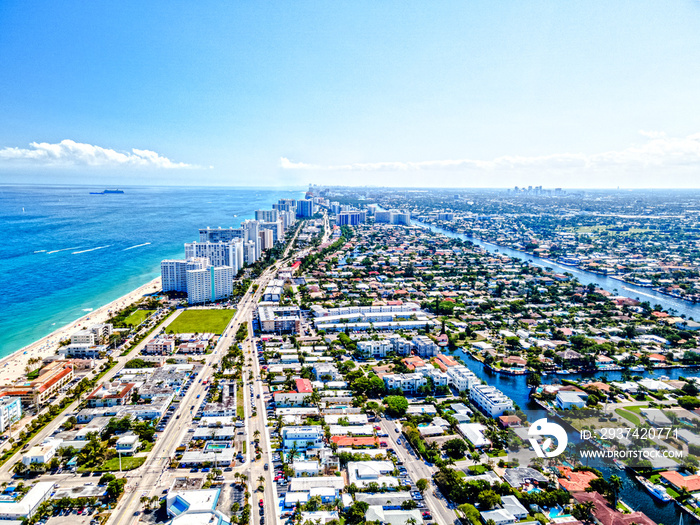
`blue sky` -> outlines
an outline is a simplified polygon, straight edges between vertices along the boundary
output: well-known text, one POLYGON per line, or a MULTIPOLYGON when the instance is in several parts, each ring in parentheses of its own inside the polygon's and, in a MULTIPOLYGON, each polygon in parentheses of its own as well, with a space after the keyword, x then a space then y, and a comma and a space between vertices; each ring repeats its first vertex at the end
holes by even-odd
POLYGON ((408 2, 243 2, 24 2, 5 0, 0 3, 0 181, 118 184, 285 185, 313 183, 488 187, 539 184, 568 187, 699 187, 700 151, 700 1, 560 2, 408 2))

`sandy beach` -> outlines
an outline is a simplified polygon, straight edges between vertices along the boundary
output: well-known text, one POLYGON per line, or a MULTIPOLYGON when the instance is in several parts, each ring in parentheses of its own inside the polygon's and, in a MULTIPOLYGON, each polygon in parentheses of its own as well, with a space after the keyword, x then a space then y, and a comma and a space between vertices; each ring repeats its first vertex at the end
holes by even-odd
POLYGON ((0 385, 5 385, 13 383, 25 375, 25 369, 30 359, 34 358, 43 359, 56 353, 60 341, 67 338, 74 332, 90 325, 107 321, 112 314, 136 302, 145 295, 160 290, 161 286, 161 280, 159 276, 148 283, 105 305, 56 330, 47 336, 31 344, 0 360, 0 385))

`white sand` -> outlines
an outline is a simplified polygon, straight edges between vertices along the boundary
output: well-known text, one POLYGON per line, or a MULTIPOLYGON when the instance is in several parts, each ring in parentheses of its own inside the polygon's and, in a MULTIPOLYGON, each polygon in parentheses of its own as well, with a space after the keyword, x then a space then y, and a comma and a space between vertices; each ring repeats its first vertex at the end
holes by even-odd
POLYGON ((88 313, 75 321, 58 329, 47 336, 35 342, 0 360, 0 385, 11 384, 24 377, 27 364, 31 358, 37 358, 41 360, 49 356, 55 355, 60 341, 68 338, 74 332, 95 324, 106 322, 114 313, 140 300, 145 294, 149 294, 161 289, 161 279, 159 277, 106 305, 88 313))

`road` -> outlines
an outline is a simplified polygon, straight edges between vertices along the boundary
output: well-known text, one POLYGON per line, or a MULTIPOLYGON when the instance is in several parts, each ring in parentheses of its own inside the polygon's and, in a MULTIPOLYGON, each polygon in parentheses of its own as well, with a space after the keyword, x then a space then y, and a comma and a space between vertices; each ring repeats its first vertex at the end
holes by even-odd
MULTIPOLYGON (((249 323, 249 338, 245 342, 243 380, 245 413, 250 416, 250 402, 248 372, 252 371, 260 378, 259 364, 252 348, 252 313, 267 284, 276 274, 280 266, 286 263, 296 237, 295 233, 281 259, 265 270, 254 282, 259 286, 254 293, 252 285, 239 303, 237 311, 217 343, 213 352, 206 357, 204 365, 192 386, 180 403, 171 420, 142 467, 128 474, 128 482, 123 496, 115 508, 108 523, 115 525, 133 523, 135 514, 140 511, 140 497, 159 495, 169 486, 173 475, 167 475, 170 461, 188 428, 192 427, 193 414, 189 407, 197 404, 197 396, 205 396, 207 387, 198 380, 211 376, 215 370, 213 366, 235 341, 235 335, 241 323, 249 323), (245 364, 250 359, 251 365, 245 364)), ((260 381, 255 381, 261 399, 254 398, 258 406, 256 418, 246 417, 248 446, 246 463, 230 472, 227 481, 232 480, 234 471, 245 473, 252 488, 257 488, 257 478, 261 475, 266 475, 265 508, 267 514, 274 508, 275 491, 270 474, 272 470, 264 471, 264 463, 271 463, 270 447, 265 429, 265 410, 260 381), (251 443, 254 431, 259 429, 262 448, 262 459, 256 462, 249 461, 253 458, 251 443)), ((260 494, 251 490, 251 515, 255 523, 259 525, 258 502, 260 494)))
POLYGON ((435 525, 446 525, 455 523, 457 517, 454 511, 449 509, 444 499, 440 499, 434 495, 435 487, 432 483, 432 475, 436 470, 432 467, 428 466, 423 460, 418 457, 411 455, 406 447, 406 440, 401 433, 395 432, 397 421, 385 419, 382 419, 379 424, 382 428, 389 436, 389 448, 393 448, 414 483, 419 479, 423 478, 427 480, 431 483, 424 493, 424 502, 432 514, 435 525), (401 437, 401 446, 396 442, 401 437))
MULTIPOLYGON (((66 414, 74 413, 78 408, 81 402, 88 396, 90 392, 86 392, 81 395, 79 399, 75 401, 70 405, 59 415, 34 436, 23 450, 28 450, 32 447, 41 443, 55 431, 62 423, 66 414)), ((100 380, 100 383, 110 381, 123 367, 126 362, 138 355, 141 350, 151 338, 147 337, 125 356, 120 356, 115 359, 116 363, 100 380)), ((0 481, 10 481, 12 476, 11 470, 15 463, 20 459, 22 451, 19 451, 4 464, 0 468, 0 481)), ((165 319, 154 331, 154 333, 167 326, 181 313, 181 309, 165 319)), ((59 396, 54 403, 58 403, 65 396, 59 396)), ((48 409, 46 406, 42 412, 48 409)))

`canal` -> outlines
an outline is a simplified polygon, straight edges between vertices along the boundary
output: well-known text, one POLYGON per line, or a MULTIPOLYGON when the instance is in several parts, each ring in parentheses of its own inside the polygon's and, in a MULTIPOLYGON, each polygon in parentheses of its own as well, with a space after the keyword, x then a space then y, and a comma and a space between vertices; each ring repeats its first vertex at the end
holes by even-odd
POLYGON ((590 272, 542 258, 524 252, 501 246, 476 238, 471 237, 421 222, 412 221, 417 225, 445 235, 449 237, 462 239, 491 252, 505 255, 525 261, 532 265, 551 269, 561 273, 568 272, 578 279, 584 285, 592 283, 601 289, 623 296, 642 301, 649 301, 652 306, 659 304, 665 310, 674 312, 678 315, 685 314, 687 318, 700 319, 700 304, 687 301, 660 293, 648 288, 635 285, 590 272))
MULTIPOLYGON (((531 264, 571 273, 583 284, 593 283, 602 289, 632 298, 650 301, 652 305, 659 304, 666 310, 673 310, 688 317, 700 318, 700 305, 677 299, 643 288, 540 258, 515 250, 465 236, 451 231, 414 221, 418 225, 446 235, 453 238, 467 240, 491 252, 505 255, 527 261, 531 264)), ((621 471, 601 460, 590 460, 588 464, 601 471, 606 479, 615 473, 623 479, 623 486, 620 497, 635 510, 642 511, 655 521, 667 525, 673 525, 679 522, 681 514, 685 514, 684 520, 688 520, 688 514, 683 513, 674 503, 661 503, 652 498, 626 471, 621 471)), ((500 390, 526 413, 530 422, 547 416, 547 412, 530 400, 526 376, 520 375, 512 376, 494 372, 462 350, 457 350, 453 355, 461 357, 465 364, 481 379, 500 390)), ((610 381, 622 381, 622 372, 617 371, 597 372, 571 374, 564 376, 549 375, 542 378, 543 382, 557 382, 560 376, 570 380, 606 378, 610 381)), ((676 380, 681 376, 696 375, 698 369, 672 368, 655 371, 634 372, 634 375, 655 378, 664 375, 676 380)), ((570 435, 570 441, 579 441, 578 436, 570 435)))

